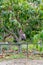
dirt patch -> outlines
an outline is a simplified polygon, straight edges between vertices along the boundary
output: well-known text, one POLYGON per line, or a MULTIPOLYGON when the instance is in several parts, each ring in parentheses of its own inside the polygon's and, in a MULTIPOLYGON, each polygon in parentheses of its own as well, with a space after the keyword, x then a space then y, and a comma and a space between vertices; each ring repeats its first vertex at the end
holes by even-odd
POLYGON ((14 60, 9 60, 5 61, 7 60, 0 62, 0 65, 43 65, 43 60, 36 60, 24 59, 12 59, 14 60))

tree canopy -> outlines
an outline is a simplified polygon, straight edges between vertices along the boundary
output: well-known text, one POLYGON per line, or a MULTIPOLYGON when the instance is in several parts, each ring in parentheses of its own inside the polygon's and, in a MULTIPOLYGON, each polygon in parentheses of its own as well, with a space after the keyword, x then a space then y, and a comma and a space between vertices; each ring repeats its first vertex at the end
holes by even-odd
POLYGON ((32 39, 30 38, 34 37, 35 34, 38 34, 42 29, 43 31, 43 1, 41 0, 42 1, 38 0, 0 0, 0 40, 1 38, 4 42, 5 40, 5 38, 11 35, 12 37, 13 35, 13 39, 15 39, 19 41, 20 39, 19 31, 21 28, 26 35, 26 38, 32 39))

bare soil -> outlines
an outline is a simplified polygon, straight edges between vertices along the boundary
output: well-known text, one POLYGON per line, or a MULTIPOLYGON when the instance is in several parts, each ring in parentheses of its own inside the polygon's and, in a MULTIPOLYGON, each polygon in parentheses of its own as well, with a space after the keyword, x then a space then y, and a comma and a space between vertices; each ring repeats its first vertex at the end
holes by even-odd
POLYGON ((43 60, 36 60, 24 59, 14 59, 12 60, 5 60, 1 62, 0 61, 0 65, 43 65, 43 60))

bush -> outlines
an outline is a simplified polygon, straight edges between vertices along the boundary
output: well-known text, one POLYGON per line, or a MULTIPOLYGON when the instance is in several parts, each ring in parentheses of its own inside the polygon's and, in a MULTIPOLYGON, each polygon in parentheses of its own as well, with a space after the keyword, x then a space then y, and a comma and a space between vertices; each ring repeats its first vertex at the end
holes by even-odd
POLYGON ((33 39, 33 43, 36 44, 36 48, 38 49, 38 47, 40 51, 42 51, 43 43, 43 30, 40 32, 38 33, 40 34, 34 35, 33 39))

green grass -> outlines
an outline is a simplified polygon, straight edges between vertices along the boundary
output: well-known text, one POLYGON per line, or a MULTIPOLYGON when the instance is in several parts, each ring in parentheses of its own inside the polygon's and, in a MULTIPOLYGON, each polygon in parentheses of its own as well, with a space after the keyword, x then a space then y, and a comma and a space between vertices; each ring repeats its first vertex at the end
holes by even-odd
POLYGON ((16 51, 17 49, 18 51, 18 47, 17 46, 13 46, 12 49, 16 51))
POLYGON ((5 56, 5 57, 0 59, 0 62, 4 60, 9 60, 14 59, 18 59, 22 58, 22 59, 27 57, 25 56, 21 53, 19 54, 13 54, 9 56, 5 56))
POLYGON ((20 54, 13 55, 9 58, 16 59, 21 58, 25 58, 25 57, 22 53, 20 54))

